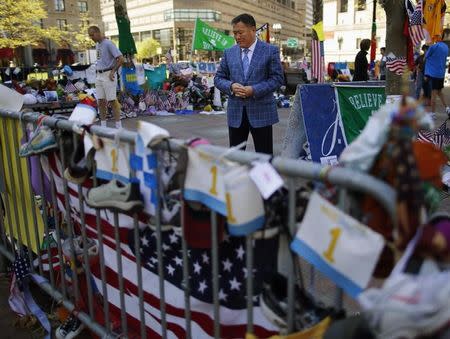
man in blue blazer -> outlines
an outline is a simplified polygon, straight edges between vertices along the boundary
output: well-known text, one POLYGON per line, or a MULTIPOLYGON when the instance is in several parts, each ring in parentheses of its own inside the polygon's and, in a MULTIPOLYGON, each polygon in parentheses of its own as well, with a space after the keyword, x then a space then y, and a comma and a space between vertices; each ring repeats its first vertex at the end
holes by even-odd
POLYGON ((283 83, 283 72, 278 48, 256 39, 256 21, 250 14, 241 14, 232 20, 233 33, 237 44, 225 51, 214 80, 215 86, 221 91, 229 95, 227 111, 230 147, 235 146, 247 140, 251 132, 256 151, 273 155, 273 144, 272 125, 279 122, 276 103, 273 94, 283 83))

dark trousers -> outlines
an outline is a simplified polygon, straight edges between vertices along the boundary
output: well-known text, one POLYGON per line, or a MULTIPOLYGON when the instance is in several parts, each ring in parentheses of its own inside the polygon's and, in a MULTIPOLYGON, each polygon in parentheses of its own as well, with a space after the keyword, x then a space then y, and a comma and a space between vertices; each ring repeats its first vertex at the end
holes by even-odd
POLYGON ((229 125, 229 139, 230 147, 239 145, 241 143, 248 140, 249 133, 251 133, 254 143, 256 153, 257 152, 273 155, 273 138, 272 127, 271 125, 258 128, 255 128, 250 125, 246 111, 245 107, 244 109, 242 119, 241 126, 237 128, 231 127, 229 125))

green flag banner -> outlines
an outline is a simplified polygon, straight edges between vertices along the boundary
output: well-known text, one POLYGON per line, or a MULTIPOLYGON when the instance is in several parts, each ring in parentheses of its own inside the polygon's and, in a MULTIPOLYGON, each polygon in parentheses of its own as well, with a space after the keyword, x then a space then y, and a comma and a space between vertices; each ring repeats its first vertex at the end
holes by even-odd
POLYGON ((221 51, 234 45, 235 43, 235 39, 211 27, 199 19, 196 19, 193 42, 192 50, 221 51))
POLYGON ((337 96, 339 105, 339 109, 343 122, 347 143, 349 144, 358 136, 365 126, 369 118, 374 111, 378 110, 380 106, 386 102, 385 87, 353 87, 336 86, 337 96))

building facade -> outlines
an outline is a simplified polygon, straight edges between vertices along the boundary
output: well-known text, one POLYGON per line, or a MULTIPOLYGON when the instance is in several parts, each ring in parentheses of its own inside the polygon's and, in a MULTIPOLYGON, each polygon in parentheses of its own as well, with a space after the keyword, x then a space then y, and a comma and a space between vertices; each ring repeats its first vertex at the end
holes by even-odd
MULTIPOLYGON (((57 27, 62 31, 79 32, 80 29, 81 19, 85 20, 85 25, 97 24, 102 25, 100 6, 100 0, 44 0, 48 16, 42 20, 41 25, 43 28, 52 26, 57 27)), ((69 64, 75 61, 88 62, 86 59, 86 50, 78 51, 69 42, 58 45, 51 41, 47 41, 35 47, 32 51, 34 62, 43 65, 62 62, 64 64, 69 64)))
MULTIPOLYGON (((298 1, 287 0, 165 0, 133 0, 127 2, 127 10, 131 25, 131 31, 136 41, 141 41, 147 38, 152 37, 160 42, 163 53, 170 48, 175 48, 178 59, 182 60, 191 58, 193 54, 191 47, 195 19, 199 18, 213 27, 231 35, 231 20, 237 15, 243 13, 249 13, 254 16, 258 26, 268 23, 272 29, 273 24, 281 24, 281 29, 275 31, 271 30, 272 42, 278 44, 283 47, 285 54, 292 51, 287 45, 287 38, 296 38, 300 42, 297 50, 301 50, 304 44, 305 24, 305 17, 297 6, 298 1)), ((118 34, 114 11, 114 0, 100 0, 101 12, 106 35, 114 39, 118 34)))
MULTIPOLYGON (((348 62, 353 63, 356 55, 359 50, 359 45, 362 39, 371 39, 372 20, 373 12, 373 1, 361 0, 324 0, 323 16, 325 40, 324 44, 325 54, 325 63, 334 62, 348 62)), ((383 8, 378 4, 376 8, 376 21, 377 29, 376 33, 377 39, 377 48, 376 59, 380 60, 380 55, 379 51, 380 47, 385 47, 386 35, 386 16, 383 8)))

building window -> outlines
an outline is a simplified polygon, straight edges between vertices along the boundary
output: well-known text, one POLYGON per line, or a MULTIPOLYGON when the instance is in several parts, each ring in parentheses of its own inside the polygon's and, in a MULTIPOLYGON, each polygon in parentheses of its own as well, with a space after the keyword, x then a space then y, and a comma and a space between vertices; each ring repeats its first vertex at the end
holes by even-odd
POLYGON ((88 11, 88 6, 87 1, 78 1, 78 6, 79 12, 80 12, 84 13, 88 11))
POLYGON ((221 20, 221 13, 217 11, 205 9, 176 9, 174 10, 166 10, 164 13, 164 21, 194 21, 198 18, 204 21, 216 21, 216 22, 221 20))
POLYGON ((55 0, 55 11, 65 11, 65 4, 64 0, 55 0))
POLYGON ((366 10, 366 0, 355 0, 355 10, 357 11, 361 11, 366 10))
POLYGON ((357 38, 356 41, 356 49, 360 50, 358 49, 360 49, 360 44, 362 39, 361 38, 357 38))
POLYGON ((338 12, 347 12, 348 10, 348 0, 340 0, 340 11, 338 12))
POLYGON ((60 30, 65 31, 67 31, 67 20, 63 19, 57 19, 57 26, 60 30))
POLYGON ((295 10, 295 2, 291 2, 291 8, 295 10))

